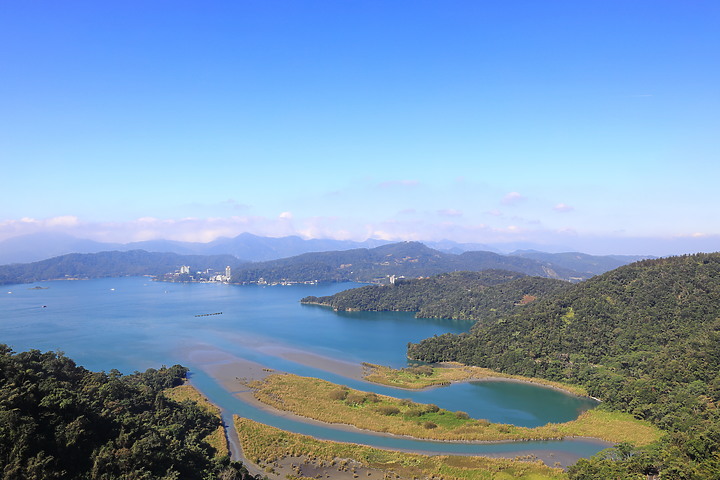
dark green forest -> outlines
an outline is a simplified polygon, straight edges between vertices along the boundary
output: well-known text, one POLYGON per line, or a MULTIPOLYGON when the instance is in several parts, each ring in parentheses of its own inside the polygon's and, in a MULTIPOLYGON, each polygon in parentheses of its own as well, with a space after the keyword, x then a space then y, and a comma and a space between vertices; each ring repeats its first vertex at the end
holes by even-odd
POLYGON ((570 283, 563 281, 539 277, 532 277, 519 273, 501 270, 487 270, 480 272, 456 272, 418 279, 399 279, 392 285, 383 286, 371 285, 343 291, 331 296, 302 298, 301 302, 329 306, 337 310, 398 311, 416 312, 416 318, 448 318, 466 320, 488 320, 537 299, 570 287, 570 283))
POLYGON ((0 476, 7 480, 36 479, 251 479, 242 465, 227 458, 214 459, 214 450, 203 439, 218 427, 220 420, 191 402, 178 403, 167 398, 161 391, 183 382, 187 369, 178 365, 125 376, 116 371, 96 373, 78 366, 61 353, 33 351, 15 353, 5 345, 0 345, 0 476))
POLYGON ((627 411, 639 418, 649 420, 666 431, 667 435, 660 444, 641 451, 624 446, 589 460, 582 460, 569 470, 572 478, 643 478, 647 474, 659 471, 662 478, 685 479, 720 478, 720 418, 717 407, 720 400, 720 254, 698 254, 663 259, 647 260, 624 266, 499 315, 481 315, 469 333, 440 335, 408 346, 408 357, 428 362, 453 361, 490 368, 504 372, 581 384, 594 396, 604 401, 602 407, 627 411))

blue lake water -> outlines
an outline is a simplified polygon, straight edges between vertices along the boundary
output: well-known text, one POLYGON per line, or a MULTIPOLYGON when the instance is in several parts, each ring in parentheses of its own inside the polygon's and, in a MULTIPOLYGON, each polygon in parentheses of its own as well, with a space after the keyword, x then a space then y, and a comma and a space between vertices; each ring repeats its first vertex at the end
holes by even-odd
POLYGON ((434 319, 417 319, 406 313, 370 312, 337 313, 323 307, 300 305, 299 299, 308 295, 327 295, 358 285, 352 284, 332 284, 263 287, 214 284, 187 284, 154 282, 148 278, 134 277, 76 281, 60 281, 2 287, 0 298, 0 341, 19 351, 30 349, 61 350, 81 365, 93 370, 117 369, 125 373, 179 363, 191 367, 193 382, 228 412, 236 413, 283 428, 326 438, 397 448, 464 453, 484 453, 536 451, 542 449, 563 451, 575 456, 588 456, 601 449, 604 445, 579 440, 556 442, 531 442, 476 445, 416 441, 346 432, 290 421, 256 409, 234 397, 200 369, 188 352, 207 347, 280 370, 322 378, 357 388, 438 405, 446 409, 467 411, 473 417, 525 426, 568 421, 596 403, 588 399, 574 397, 552 389, 512 382, 474 382, 417 392, 412 392, 368 384, 294 362, 277 355, 278 351, 293 349, 357 364, 364 362, 400 367, 407 366, 406 345, 436 334, 465 332, 470 328, 471 322, 434 319), (218 312, 223 315, 195 316, 218 312), (32 290, 34 286, 50 287, 32 290))

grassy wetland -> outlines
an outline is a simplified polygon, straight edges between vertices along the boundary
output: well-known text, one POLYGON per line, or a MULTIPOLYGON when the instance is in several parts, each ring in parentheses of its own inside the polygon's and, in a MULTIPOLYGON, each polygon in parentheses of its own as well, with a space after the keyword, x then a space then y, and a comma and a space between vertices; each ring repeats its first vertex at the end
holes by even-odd
POLYGON ((628 414, 595 409, 584 412, 578 419, 569 422, 530 428, 506 424, 492 423, 483 419, 474 419, 464 412, 452 412, 431 404, 421 404, 407 400, 355 390, 319 379, 288 374, 276 374, 248 384, 253 388, 255 399, 272 407, 326 423, 344 424, 371 431, 425 439, 455 441, 499 441, 556 439, 576 436, 596 438, 611 442, 630 442, 638 446, 649 444, 660 437, 660 431, 646 422, 640 421, 628 414))
POLYGON ((436 480, 462 480, 469 479, 490 480, 513 479, 538 480, 567 479, 566 474, 561 469, 548 467, 540 461, 529 458, 517 459, 442 455, 432 456, 386 450, 354 444, 318 440, 309 436, 288 432, 247 419, 235 416, 234 422, 247 457, 254 463, 264 468, 268 474, 283 475, 290 479, 327 477, 336 478, 364 478, 373 479, 408 478, 432 478, 436 480))
POLYGON ((433 367, 426 365, 397 369, 385 366, 363 363, 364 379, 371 382, 398 388, 415 389, 421 389, 436 386, 442 386, 457 382, 477 380, 513 380, 534 383, 565 391, 574 395, 587 396, 587 391, 579 385, 570 385, 548 380, 501 373, 485 368, 473 366, 469 366, 454 362, 447 362, 438 367, 433 367))

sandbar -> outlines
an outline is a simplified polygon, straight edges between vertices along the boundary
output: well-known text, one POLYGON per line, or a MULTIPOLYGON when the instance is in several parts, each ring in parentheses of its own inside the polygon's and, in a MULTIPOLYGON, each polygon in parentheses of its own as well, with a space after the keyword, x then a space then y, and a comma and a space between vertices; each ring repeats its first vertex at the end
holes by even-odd
MULTIPOLYGON (((325 423, 286 411, 276 409, 256 399, 253 390, 248 384, 256 380, 261 380, 271 374, 284 372, 268 368, 259 363, 242 358, 220 350, 210 346, 186 352, 193 363, 197 365, 233 396, 250 405, 276 416, 304 423, 342 431, 360 432, 369 435, 402 438, 402 436, 362 429, 350 425, 325 423)), ((272 352, 286 359, 351 378, 362 380, 362 366, 349 363, 294 349, 279 347, 272 352)), ((482 456, 501 458, 516 458, 539 459, 548 465, 565 467, 576 462, 581 457, 574 454, 550 449, 546 450, 529 449, 504 453, 483 453, 482 456)), ((447 452, 427 450, 410 450, 396 449, 405 452, 435 455, 447 455, 447 452)), ((600 445, 611 446, 608 442, 589 438, 581 440, 600 445)), ((479 444, 488 443, 517 443, 508 441, 494 442, 464 441, 459 443, 479 444)), ((286 473, 291 463, 298 463, 290 460, 287 465, 274 467, 286 473)), ((477 454, 453 453, 453 455, 479 455, 477 454)), ((240 460, 247 464, 248 459, 241 457, 240 460)), ((232 412, 225 412, 224 418, 232 412)))

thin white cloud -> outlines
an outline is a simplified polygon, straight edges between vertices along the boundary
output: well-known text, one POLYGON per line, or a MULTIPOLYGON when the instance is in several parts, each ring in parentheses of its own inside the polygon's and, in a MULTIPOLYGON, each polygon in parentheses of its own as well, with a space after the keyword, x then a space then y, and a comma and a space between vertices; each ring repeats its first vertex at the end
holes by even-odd
POLYGON ((379 188, 409 187, 414 187, 419 186, 420 182, 416 180, 392 180, 390 181, 385 181, 378 184, 379 188))
POLYGON ((61 216, 52 218, 47 220, 46 224, 51 227, 60 226, 64 227, 75 226, 79 224, 79 220, 76 216, 72 216, 68 215, 69 216, 61 216))
POLYGON ((246 204, 241 203, 231 198, 230 198, 220 203, 223 205, 225 205, 235 210, 246 210, 250 208, 250 206, 246 204))
POLYGON ((559 203, 552 208, 557 212, 563 213, 570 212, 574 210, 574 207, 571 206, 564 203, 559 203))
POLYGON ((440 218, 434 215, 405 216, 374 222, 345 216, 309 217, 294 217, 290 220, 277 215, 273 217, 241 216, 202 218, 189 217, 177 219, 157 218, 149 216, 121 222, 94 222, 71 216, 64 216, 41 219, 29 217, 0 221, 0 240, 31 233, 62 233, 98 241, 124 243, 146 240, 161 239, 195 242, 208 242, 221 237, 233 237, 245 232, 268 237, 299 235, 305 238, 329 238, 360 241, 372 238, 393 241, 413 240, 422 241, 437 241, 448 239, 461 243, 508 244, 528 243, 558 251, 584 251, 588 253, 634 253, 659 255, 700 251, 716 251, 720 249, 720 236, 696 230, 672 237, 639 238, 616 232, 601 237, 568 225, 561 228, 544 228, 541 224, 509 218, 504 225, 488 224, 475 223, 465 216, 440 218))
POLYGON ((462 211, 454 209, 442 209, 437 211, 437 214, 444 217, 460 217, 463 215, 462 211))
POLYGON ((516 205, 526 200, 526 197, 522 195, 518 192, 513 191, 505 195, 501 201, 503 205, 516 205))

